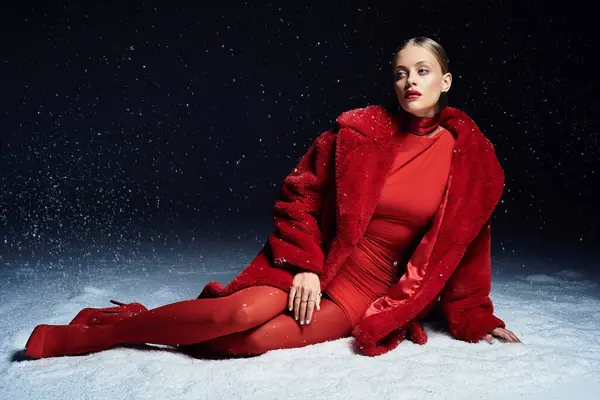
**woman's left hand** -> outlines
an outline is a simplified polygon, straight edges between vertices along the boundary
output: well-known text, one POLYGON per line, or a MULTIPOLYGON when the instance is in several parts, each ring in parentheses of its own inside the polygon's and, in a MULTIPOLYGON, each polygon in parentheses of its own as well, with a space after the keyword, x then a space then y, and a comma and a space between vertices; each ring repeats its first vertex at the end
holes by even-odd
POLYGON ((510 330, 498 327, 494 329, 491 333, 483 337, 489 344, 493 344, 493 336, 498 337, 502 339, 507 342, 514 343, 521 343, 518 337, 510 330))

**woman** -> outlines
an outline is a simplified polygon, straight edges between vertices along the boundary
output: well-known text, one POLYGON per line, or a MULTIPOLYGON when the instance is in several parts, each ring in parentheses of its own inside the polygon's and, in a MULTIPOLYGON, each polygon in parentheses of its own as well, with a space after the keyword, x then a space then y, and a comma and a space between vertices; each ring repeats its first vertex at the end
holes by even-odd
POLYGON ((67 326, 37 325, 26 345, 27 355, 36 358, 99 351, 122 343, 148 343, 170 345, 220 356, 255 355, 274 349, 298 347, 353 336, 361 354, 375 356, 394 349, 405 337, 421 345, 428 339, 419 321, 438 310, 447 321, 450 333, 458 339, 470 342, 500 338, 509 342, 521 342, 494 314, 489 294, 491 285, 490 218, 502 194, 504 176, 493 147, 465 113, 444 105, 452 80, 444 50, 429 38, 413 38, 403 44, 393 58, 394 85, 399 107, 392 112, 379 105, 348 111, 337 117, 337 127, 320 135, 284 182, 281 195, 275 204, 275 229, 260 252, 244 270, 225 287, 214 281, 207 284, 197 299, 178 302, 149 310, 137 302, 107 309, 85 309, 67 326))

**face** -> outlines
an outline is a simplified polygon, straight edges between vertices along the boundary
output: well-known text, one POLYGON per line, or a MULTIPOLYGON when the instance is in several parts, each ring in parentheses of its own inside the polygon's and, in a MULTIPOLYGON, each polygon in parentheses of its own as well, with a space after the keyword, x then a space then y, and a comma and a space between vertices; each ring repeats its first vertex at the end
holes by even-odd
POLYGON ((404 110, 412 114, 420 117, 433 116, 439 112, 438 102, 441 92, 446 92, 450 89, 452 78, 450 73, 443 74, 441 67, 434 54, 425 48, 414 45, 410 45, 396 53, 394 68, 395 90, 399 103, 404 110), (411 95, 411 92, 417 92, 420 94, 411 95))

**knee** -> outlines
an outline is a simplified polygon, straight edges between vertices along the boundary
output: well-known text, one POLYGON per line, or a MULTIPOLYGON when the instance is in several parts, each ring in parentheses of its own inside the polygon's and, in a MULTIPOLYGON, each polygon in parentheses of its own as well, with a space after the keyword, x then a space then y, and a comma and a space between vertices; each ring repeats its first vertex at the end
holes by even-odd
POLYGON ((245 306, 240 306, 242 307, 236 308, 229 312, 217 311, 213 314, 213 322, 220 325, 226 325, 239 328, 234 331, 245 330, 251 327, 256 324, 254 320, 257 318, 252 313, 250 308, 245 306))
POLYGON ((249 326, 252 322, 252 314, 249 307, 245 306, 236 309, 231 313, 230 318, 230 322, 238 326, 249 326))

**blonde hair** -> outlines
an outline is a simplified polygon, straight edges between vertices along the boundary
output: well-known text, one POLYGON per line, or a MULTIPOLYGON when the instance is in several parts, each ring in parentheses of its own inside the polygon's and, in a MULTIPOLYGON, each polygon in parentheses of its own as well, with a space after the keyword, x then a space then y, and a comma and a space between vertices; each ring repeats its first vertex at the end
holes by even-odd
MULTIPOLYGON (((441 67, 442 73, 445 74, 449 72, 449 63, 447 55, 445 51, 441 45, 433 39, 426 37, 415 37, 407 40, 394 52, 394 56, 392 62, 394 64, 396 57, 399 52, 405 48, 410 45, 419 46, 428 50, 433 54, 439 63, 441 67)), ((392 69, 396 66, 392 65, 392 69)))

